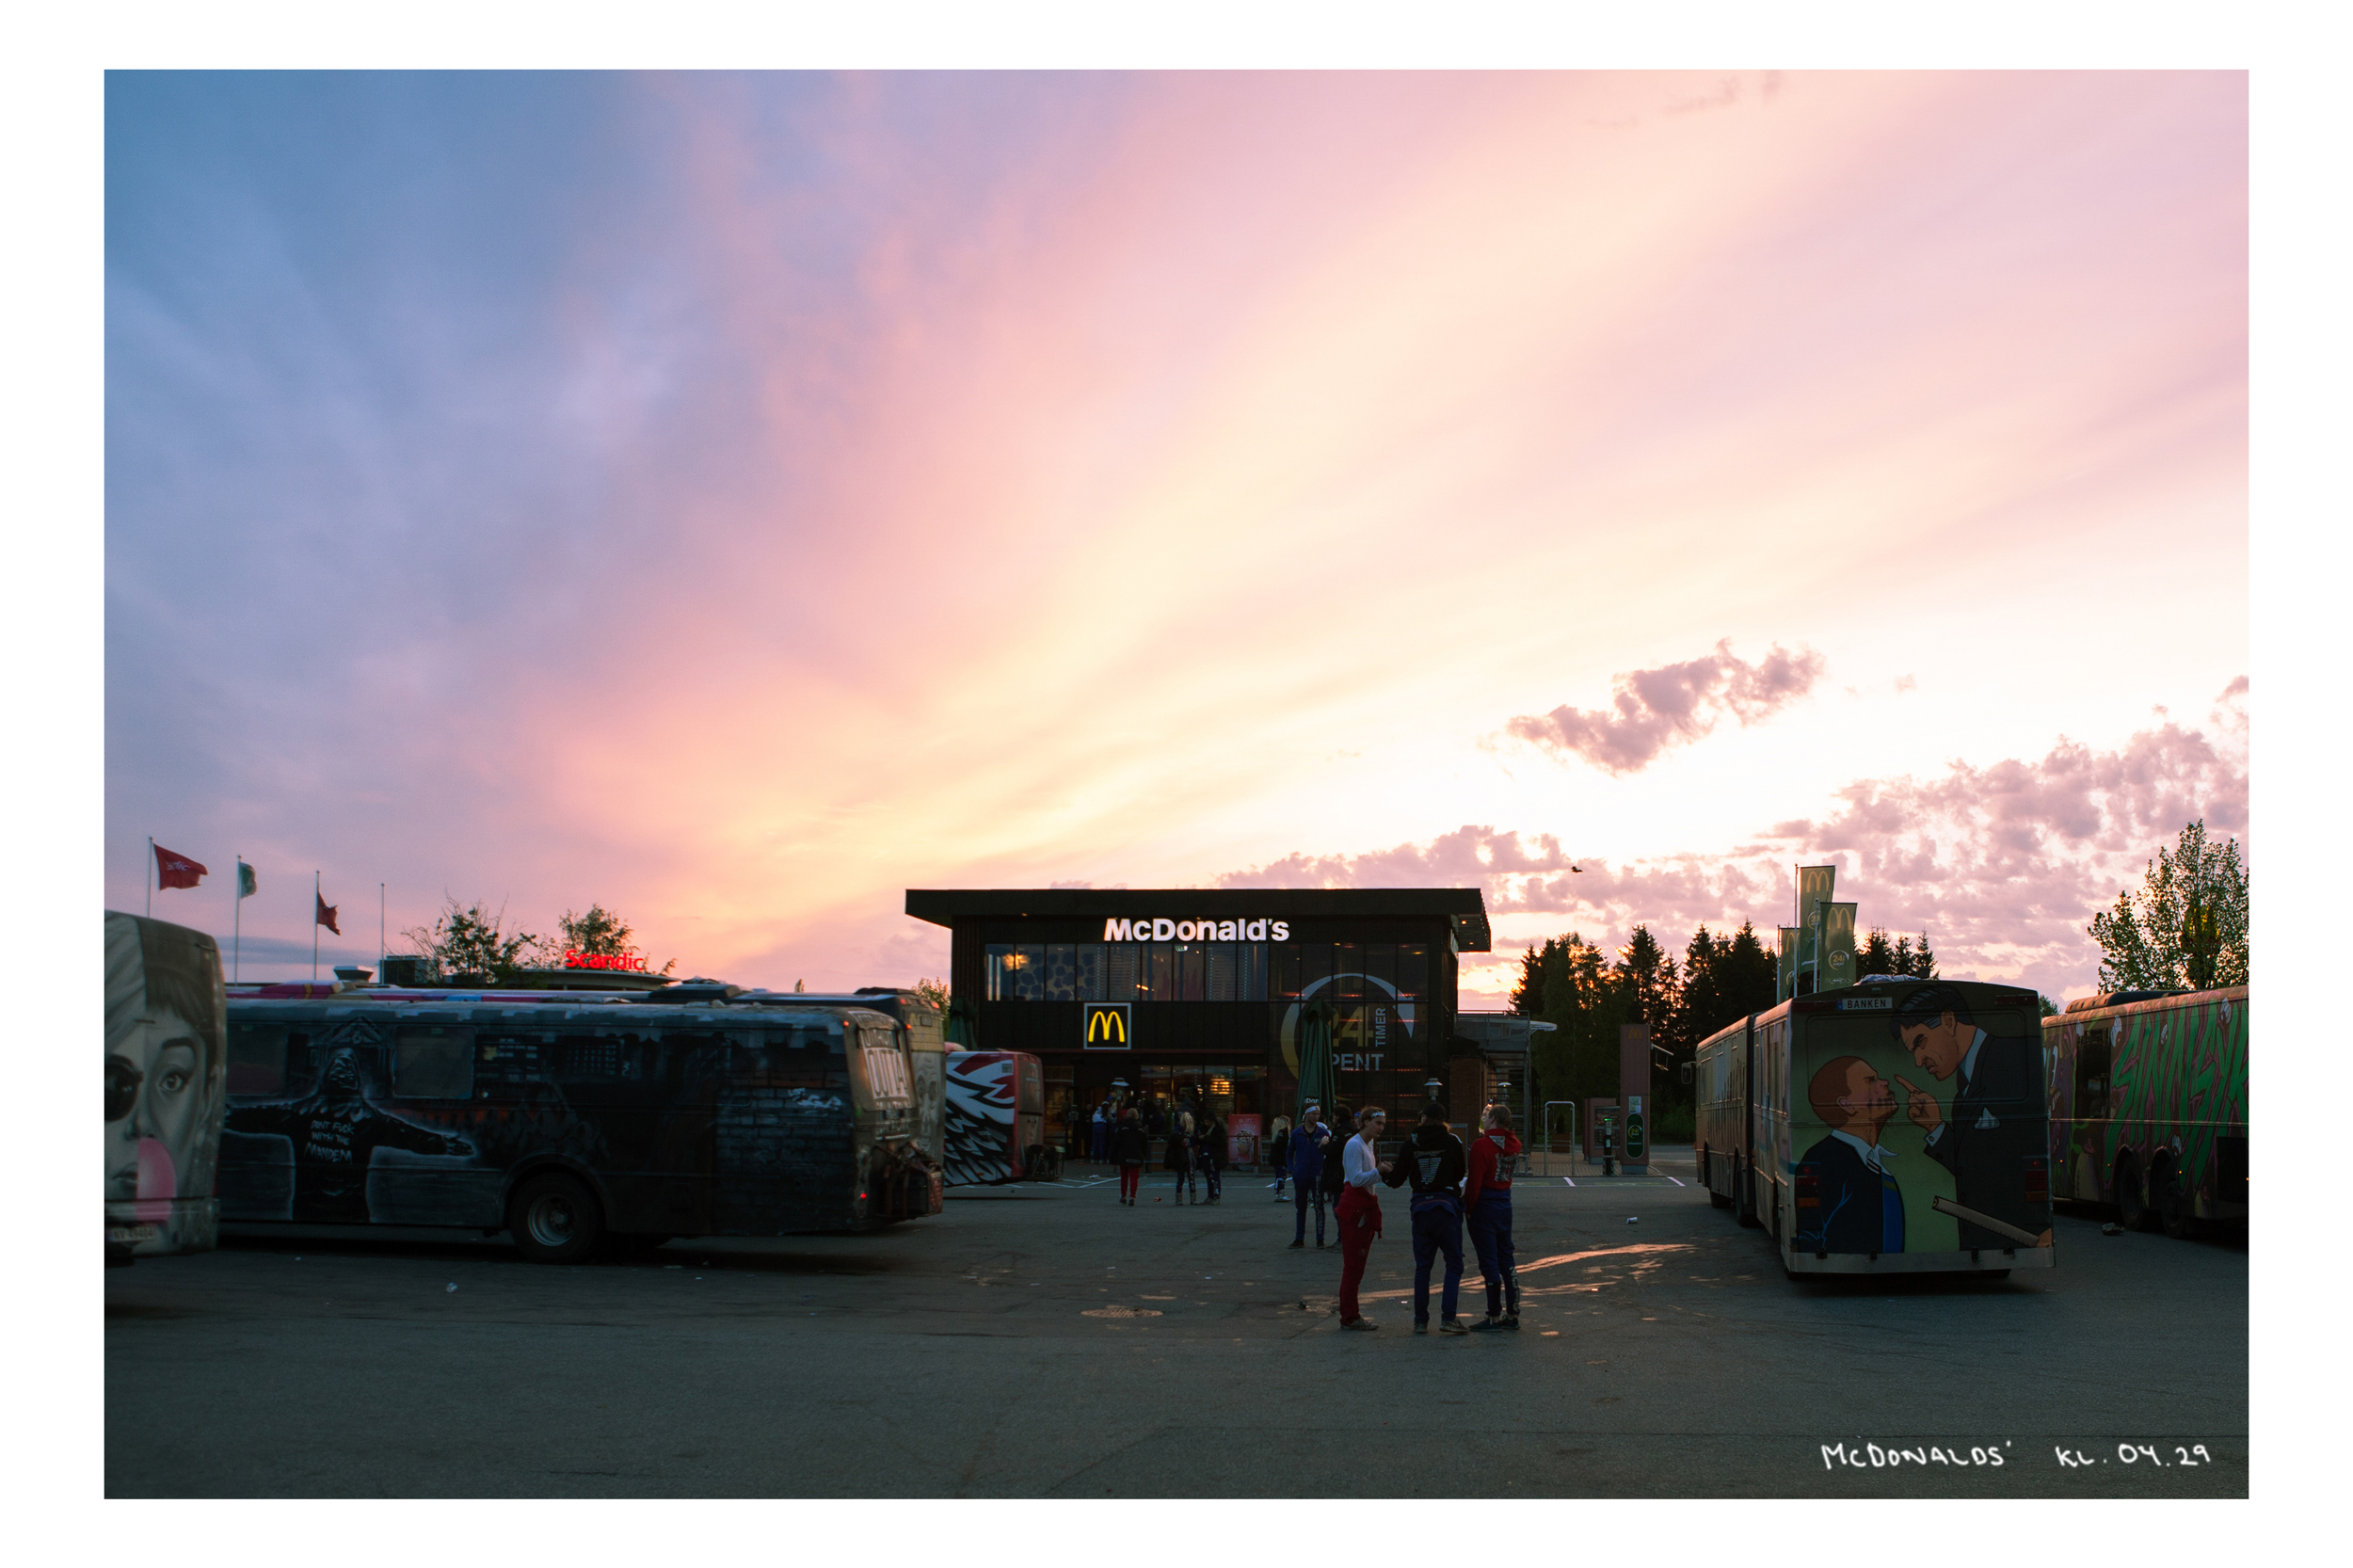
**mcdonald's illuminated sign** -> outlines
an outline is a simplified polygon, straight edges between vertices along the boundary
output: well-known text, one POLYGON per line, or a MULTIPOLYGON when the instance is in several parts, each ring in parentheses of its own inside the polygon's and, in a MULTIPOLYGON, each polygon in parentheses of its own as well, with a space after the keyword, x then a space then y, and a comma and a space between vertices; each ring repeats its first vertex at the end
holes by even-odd
POLYGON ((1127 1049, 1130 1048, 1130 1003, 1086 1003, 1082 1010, 1082 1046, 1089 1049, 1127 1049))

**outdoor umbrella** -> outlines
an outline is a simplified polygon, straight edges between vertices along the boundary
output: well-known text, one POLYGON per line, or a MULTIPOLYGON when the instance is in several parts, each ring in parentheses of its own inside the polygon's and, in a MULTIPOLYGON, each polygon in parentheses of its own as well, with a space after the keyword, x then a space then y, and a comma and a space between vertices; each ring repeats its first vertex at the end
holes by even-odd
POLYGON ((1328 1116, 1337 1100, 1337 1083, 1333 1061, 1334 1010, 1329 1002, 1320 998, 1304 1004, 1299 1035, 1299 1105, 1295 1120, 1304 1120, 1305 1107, 1311 1103, 1323 1107, 1328 1116))

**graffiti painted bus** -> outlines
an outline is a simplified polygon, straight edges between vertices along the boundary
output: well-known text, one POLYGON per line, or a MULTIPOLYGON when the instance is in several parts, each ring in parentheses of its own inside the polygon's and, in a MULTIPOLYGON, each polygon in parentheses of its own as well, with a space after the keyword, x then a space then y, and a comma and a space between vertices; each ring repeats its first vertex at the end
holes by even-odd
POLYGON ((972 1185, 1026 1179, 1051 1180, 1060 1175, 1061 1151, 1048 1146, 1045 1137, 1043 1068, 1039 1058, 1030 1053, 959 1050, 946 1057, 946 1178, 948 1185, 972 1185))
POLYGON ((1991 1274, 2054 1264, 2044 1056, 2037 1037, 2038 1000, 2034 992, 1986 983, 1875 979, 1854 986, 1800 997, 1717 1032, 1696 1050, 1696 1156, 1713 1204, 1767 1231, 1790 1274, 1947 1272, 1991 1274))
POLYGON ((224 1102, 226 1021, 224 991, 216 941, 209 936, 168 922, 110 911, 105 913, 104 1042, 106 1075, 105 1248, 107 1263, 210 1250, 216 1241, 219 1209, 214 1192, 224 1102))
POLYGON ((2249 987, 2197 992, 2121 992, 2077 999, 2063 1013, 2042 1020, 2050 1083, 2050 1137, 2056 1195, 2063 1199, 2115 1206, 2126 1226, 2187 1238, 2201 1222, 2243 1225, 2249 1217, 2248 1070, 2249 987))
POLYGON ((747 989, 735 999, 740 1004, 854 1006, 871 1009, 891 1017, 899 1027, 912 1062, 918 1118, 918 1141, 935 1165, 945 1165, 944 1122, 946 1042, 941 1010, 916 991, 892 987, 861 987, 849 993, 776 992, 747 989))
POLYGON ((620 1002, 550 995, 531 1000, 360 992, 296 1000, 238 1000, 229 1006, 227 1101, 220 1162, 220 1215, 225 1222, 456 1226, 511 1232, 519 1250, 538 1262, 577 1262, 607 1240, 623 1246, 693 1236, 862 1231, 939 1211, 940 1175, 919 1144, 910 1056, 892 1019, 866 1007, 742 1005, 738 988, 705 983, 620 1002))

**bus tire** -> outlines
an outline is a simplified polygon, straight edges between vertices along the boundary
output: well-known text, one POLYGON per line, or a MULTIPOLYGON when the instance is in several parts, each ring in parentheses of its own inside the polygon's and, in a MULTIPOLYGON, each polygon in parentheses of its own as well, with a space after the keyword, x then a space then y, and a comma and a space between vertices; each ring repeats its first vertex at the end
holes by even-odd
POLYGON ((1726 1194, 1716 1191, 1713 1185, 1713 1167, 1715 1160, 1711 1151, 1703 1150, 1700 1155, 1700 1176, 1703 1186, 1707 1187, 1710 1206, 1720 1209, 1731 1207, 1731 1198, 1726 1194))
POLYGON ((1735 1156, 1733 1163, 1733 1178, 1734 1190, 1732 1204, 1739 1224, 1748 1227, 1761 1227, 1761 1223, 1755 1209, 1752 1177, 1750 1168, 1742 1157, 1735 1156))
POLYGON ((2114 1192, 2121 1224, 2126 1230, 2145 1232, 2153 1228, 2155 1217, 2146 1199, 2136 1160, 2129 1152, 2120 1155, 2115 1169, 2114 1192))
POLYGON ((517 1191, 510 1205, 509 1226, 517 1250, 529 1261, 550 1264, 571 1264, 585 1261, 597 1248, 604 1231, 601 1210, 593 1193, 576 1178, 557 1172, 528 1178, 517 1191))
POLYGON ((2156 1214, 2158 1226, 2171 1240, 2190 1240, 2195 1229, 2194 1204, 2173 1162, 2161 1159, 2156 1164, 2152 1180, 2153 1208, 2156 1214))

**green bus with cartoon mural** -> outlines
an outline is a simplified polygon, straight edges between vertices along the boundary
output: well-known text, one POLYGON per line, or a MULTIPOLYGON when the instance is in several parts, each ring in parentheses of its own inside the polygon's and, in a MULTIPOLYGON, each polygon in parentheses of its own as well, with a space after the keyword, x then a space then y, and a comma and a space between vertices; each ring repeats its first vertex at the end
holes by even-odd
POLYGON ((2248 986, 2201 991, 2121 992, 2077 999, 2062 1014, 2042 1019, 2050 1094, 2049 1123, 2056 1195, 2064 1200, 2114 1205, 2126 1226, 2186 1238, 2201 1222, 2244 1224, 2248 1218, 2248 986))
POLYGON ((1713 1204, 1769 1232, 1789 1274, 1955 1272, 1999 1275, 2015 1267, 2053 1267, 2048 1099, 2035 992, 1985 983, 1874 977, 1853 986, 1799 996, 1719 1031, 1696 1049, 1696 1156, 1713 1204))

